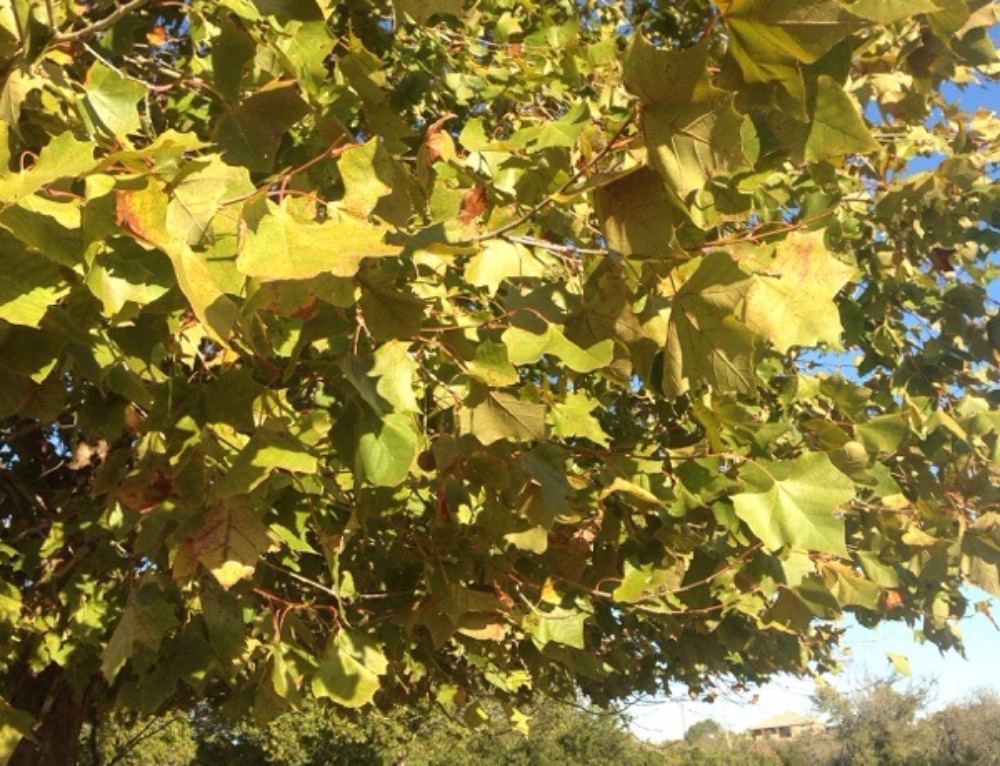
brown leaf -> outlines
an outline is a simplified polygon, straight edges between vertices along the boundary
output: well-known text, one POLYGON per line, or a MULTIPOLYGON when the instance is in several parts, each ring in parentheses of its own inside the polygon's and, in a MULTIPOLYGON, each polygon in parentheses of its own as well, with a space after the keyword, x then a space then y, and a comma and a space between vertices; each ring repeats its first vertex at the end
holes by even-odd
POLYGON ((955 248, 936 247, 930 251, 930 257, 932 262, 931 271, 948 273, 954 271, 954 266, 951 261, 951 259, 955 252, 955 248))
POLYGON ((137 190, 118 190, 116 197, 116 222, 123 230, 144 241, 156 245, 162 245, 166 235, 163 218, 166 208, 165 198, 160 190, 153 187, 137 190), (162 210, 157 204, 162 196, 162 210))
POLYGON ((138 234, 135 212, 130 205, 130 195, 133 193, 128 190, 119 190, 116 195, 116 224, 127 231, 133 234, 138 234))
POLYGON ((470 223, 480 216, 487 206, 488 202, 486 186, 482 184, 478 184, 465 194, 462 203, 459 217, 462 223, 466 224, 470 223))
POLYGON ((904 600, 900 590, 890 589, 885 591, 884 598, 884 605, 887 612, 903 606, 904 600))
POLYGON ((151 477, 147 471, 131 476, 122 483, 115 494, 121 504, 132 511, 146 512, 154 508, 174 494, 174 486, 171 477, 161 470, 157 470, 151 477))
POLYGON ((444 124, 456 116, 450 113, 443 116, 431 124, 426 131, 421 160, 429 166, 439 159, 452 160, 456 155, 456 150, 453 138, 443 130, 444 124))
POLYGON ((147 42, 154 47, 162 45, 168 41, 169 37, 166 28, 162 25, 157 25, 146 33, 147 42))

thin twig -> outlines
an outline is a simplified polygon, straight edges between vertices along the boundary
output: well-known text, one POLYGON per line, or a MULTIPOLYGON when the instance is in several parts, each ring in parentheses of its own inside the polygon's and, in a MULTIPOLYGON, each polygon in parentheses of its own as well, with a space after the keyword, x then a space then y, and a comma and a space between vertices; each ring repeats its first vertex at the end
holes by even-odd
POLYGON ((698 39, 699 43, 708 37, 712 32, 718 23, 723 17, 723 12, 720 8, 711 18, 704 29, 702 31, 698 39))
POLYGON ((587 162, 581 166, 554 192, 547 196, 523 214, 506 223, 492 230, 452 244, 459 245, 473 244, 502 236, 526 223, 568 191, 591 169, 597 165, 608 153, 617 147, 618 142, 635 119, 639 111, 634 108, 605 146, 587 162))
POLYGON ((63 43, 74 42, 91 37, 110 28, 129 13, 140 9, 151 2, 151 0, 132 0, 120 6, 107 16, 84 27, 77 30, 64 32, 55 32, 51 41, 58 44, 63 43))
POLYGON ((575 247, 575 245, 563 245, 534 237, 522 236, 508 235, 504 238, 509 241, 531 247, 536 247, 558 253, 567 254, 608 255, 610 251, 606 249, 575 247))
POLYGON ((275 565, 265 560, 263 563, 267 566, 285 576, 290 577, 321 592, 331 596, 340 601, 341 597, 338 592, 320 583, 300 575, 293 571, 275 565))

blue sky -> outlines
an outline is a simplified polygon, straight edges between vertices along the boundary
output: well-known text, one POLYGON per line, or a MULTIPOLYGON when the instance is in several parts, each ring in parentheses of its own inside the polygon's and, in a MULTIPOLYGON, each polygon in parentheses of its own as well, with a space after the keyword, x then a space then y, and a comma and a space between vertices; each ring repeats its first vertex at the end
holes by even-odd
MULTIPOLYGON (((953 651, 944 655, 930 643, 917 644, 909 627, 899 623, 885 623, 872 631, 850 622, 842 644, 843 672, 824 678, 827 682, 846 693, 861 688, 866 679, 888 677, 893 671, 889 653, 907 657, 912 671, 909 681, 932 684, 930 709, 936 709, 969 696, 979 689, 1000 690, 1000 634, 984 615, 977 614, 960 622, 966 653, 965 659, 953 651)), ((682 694, 667 700, 645 700, 636 703, 628 710, 636 736, 655 741, 680 738, 686 728, 700 720, 712 718, 733 731, 739 731, 769 716, 786 711, 813 714, 810 699, 816 684, 810 679, 781 677, 763 687, 745 692, 724 693, 713 703, 692 701, 682 694)), ((969 591, 971 600, 985 600, 986 596, 979 591, 969 591)), ((994 610, 1000 619, 1000 604, 994 600, 994 610)))
MULTIPOLYGON (((959 624, 965 644, 965 658, 954 652, 943 654, 930 643, 917 644, 912 629, 901 623, 884 623, 873 631, 846 620, 847 631, 842 643, 843 672, 824 680, 845 692, 859 689, 867 678, 888 676, 894 671, 888 654, 902 655, 909 661, 913 682, 933 684, 930 709, 936 709, 969 696, 979 689, 991 689, 1000 692, 1000 632, 983 614, 974 614, 959 624)), ((637 702, 629 709, 635 734, 649 740, 679 739, 687 727, 700 720, 712 718, 733 731, 739 731, 776 713, 788 711, 808 714, 813 713, 810 698, 816 686, 812 679, 777 678, 764 687, 746 692, 724 694, 713 703, 691 701, 684 693, 669 699, 648 699, 637 702)), ((944 87, 945 96, 971 111, 982 108, 1000 111, 1000 84, 992 83, 986 86, 944 87)), ((994 615, 1000 623, 1000 602, 971 587, 967 595, 972 602, 990 600, 994 615)), ((912 163, 911 171, 927 170, 940 160, 929 158, 912 163)), ((988 286, 989 297, 1000 304, 1000 280, 988 286)), ((992 36, 1000 46, 1000 28, 994 28, 992 36)))

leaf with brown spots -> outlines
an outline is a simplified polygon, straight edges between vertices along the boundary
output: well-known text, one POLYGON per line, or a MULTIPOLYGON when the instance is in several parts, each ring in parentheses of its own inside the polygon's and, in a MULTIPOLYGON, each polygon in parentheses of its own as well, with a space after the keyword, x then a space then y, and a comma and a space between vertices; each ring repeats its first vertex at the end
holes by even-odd
POLYGON ((173 564, 173 575, 176 580, 194 575, 199 563, 212 573, 223 587, 228 589, 240 580, 252 575, 260 558, 268 548, 269 542, 267 528, 256 513, 247 507, 230 504, 211 511, 200 528, 192 535, 185 539, 177 551, 173 564))

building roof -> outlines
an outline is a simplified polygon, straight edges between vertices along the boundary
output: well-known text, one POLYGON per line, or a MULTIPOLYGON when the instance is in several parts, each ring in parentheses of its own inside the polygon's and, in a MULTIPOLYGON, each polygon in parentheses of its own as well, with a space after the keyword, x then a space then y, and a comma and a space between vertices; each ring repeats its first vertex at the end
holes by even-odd
POLYGON ((804 726, 809 726, 819 724, 817 720, 808 717, 797 713, 785 712, 770 717, 759 722, 747 728, 747 731, 755 731, 785 727, 804 726))

